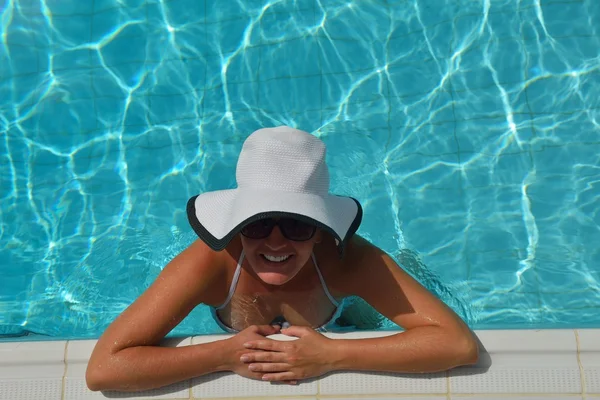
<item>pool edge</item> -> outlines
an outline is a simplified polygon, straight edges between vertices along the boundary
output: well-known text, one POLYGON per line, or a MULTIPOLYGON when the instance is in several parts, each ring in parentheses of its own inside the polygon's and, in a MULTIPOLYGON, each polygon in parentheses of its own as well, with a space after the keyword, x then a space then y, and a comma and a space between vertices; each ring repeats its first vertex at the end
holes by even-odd
MULTIPOLYGON (((423 400, 459 399, 465 396, 474 400, 480 395, 502 398, 538 400, 550 396, 554 399, 600 399, 600 329, 563 329, 559 330, 496 330, 474 331, 481 343, 480 361, 476 366, 458 368, 437 374, 393 374, 338 372, 295 386, 277 385, 246 379, 233 374, 215 374, 197 378, 157 390, 136 394, 126 394, 131 398, 141 399, 272 398, 336 399, 340 398, 418 398, 423 400)), ((40 398, 39 393, 45 393, 44 400, 71 400, 122 397, 116 393, 104 394, 87 390, 84 378, 88 360, 96 340, 8 342, 0 345, 0 398, 14 400, 40 398)), ((182 346, 228 338, 230 334, 166 339, 165 346, 182 346)), ((380 331, 372 332, 326 333, 331 338, 369 338, 391 335, 397 332, 380 331)), ((274 335, 273 339, 284 339, 283 335, 274 335)))

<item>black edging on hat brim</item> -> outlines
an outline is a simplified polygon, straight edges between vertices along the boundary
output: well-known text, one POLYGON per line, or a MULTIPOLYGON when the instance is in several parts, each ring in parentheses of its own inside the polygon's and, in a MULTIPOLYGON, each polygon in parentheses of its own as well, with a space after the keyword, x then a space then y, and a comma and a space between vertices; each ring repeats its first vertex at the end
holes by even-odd
POLYGON ((275 211, 258 213, 250 217, 243 221, 235 227, 222 239, 218 239, 209 232, 197 219, 195 209, 195 201, 198 195, 189 198, 187 205, 187 214, 188 220, 192 228, 197 235, 202 240, 212 249, 216 251, 222 251, 241 230, 247 224, 263 219, 273 217, 287 217, 296 219, 303 222, 309 223, 329 233, 339 241, 338 248, 340 256, 342 256, 348 240, 354 235, 361 223, 363 212, 360 204, 356 199, 349 197, 357 204, 357 213, 346 234, 343 239, 332 229, 328 226, 318 221, 304 215, 286 212, 275 211))

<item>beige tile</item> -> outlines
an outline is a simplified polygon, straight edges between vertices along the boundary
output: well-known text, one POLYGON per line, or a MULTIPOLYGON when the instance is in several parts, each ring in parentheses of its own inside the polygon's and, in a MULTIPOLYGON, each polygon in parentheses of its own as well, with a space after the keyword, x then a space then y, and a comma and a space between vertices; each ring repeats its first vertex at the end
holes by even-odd
POLYGON ((208 343, 216 341, 228 339, 234 335, 228 334, 220 334, 218 335, 207 335, 195 336, 191 338, 193 346, 194 345, 199 344, 208 343))
MULTIPOLYGON (((65 382, 65 391, 64 400, 79 400, 113 398, 124 398, 143 399, 147 398, 160 399, 188 399, 190 395, 190 382, 186 381, 180 382, 163 388, 147 391, 134 393, 116 392, 93 392, 88 389, 85 380, 85 373, 90 356, 97 341, 92 341, 69 341, 67 347, 67 366, 65 382)), ((191 344, 191 338, 184 338, 182 339, 166 339, 160 343, 164 346, 187 346, 191 344)))
MULTIPOLYGON (((450 372, 450 390, 454 393, 451 399, 472 400, 495 399, 539 400, 543 399, 564 400, 582 400, 582 395, 570 395, 581 391, 574 330, 545 331, 477 331, 478 336, 489 353, 489 359, 484 356, 476 368, 459 368, 450 372)), ((41 398, 52 400, 61 400, 62 378, 65 366, 63 361, 65 342, 25 342, 0 344, 0 400, 6 399, 15 400, 41 398)), ((388 400, 398 399, 443 400, 448 389, 445 374, 415 375, 338 372, 323 377, 320 383, 320 393, 332 400, 339 400, 349 395, 353 398, 388 400)), ((287 397, 309 399, 317 395, 318 384, 316 380, 293 386, 249 380, 230 373, 206 375, 192 380, 192 392, 195 398, 255 397, 283 399, 287 397)), ((187 399, 190 393, 188 381, 157 390, 137 393, 90 392, 84 384, 85 368, 96 341, 72 341, 67 344, 65 390, 64 400, 78 400, 112 398, 156 399, 187 399)), ((600 399, 600 391, 595 393, 600 362, 600 330, 579 330, 580 358, 585 369, 588 392, 586 399, 600 399)), ((184 339, 180 341, 166 341, 165 345, 186 345, 225 339, 232 335, 210 335, 184 339)), ((326 334, 333 338, 356 338, 385 336, 396 332, 354 332, 345 334, 326 334)), ((295 340, 283 335, 272 335, 274 340, 295 340)))
POLYGON ((522 396, 514 395, 508 396, 504 395, 488 396, 490 395, 482 396, 458 396, 452 395, 451 400, 511 400, 583 400, 583 397, 580 395, 572 395, 574 396, 565 395, 539 396, 522 396))
POLYGON ((64 355, 66 342, 62 341, 54 342, 22 342, 0 343, 0 399, 15 400, 27 400, 41 398, 52 400, 61 400, 62 380, 64 372, 64 355))
POLYGON ((94 347, 97 342, 96 340, 81 340, 79 341, 70 341, 67 343, 66 358, 67 363, 66 374, 67 377, 85 377, 85 371, 90 357, 94 347))
MULTIPOLYGON (((498 367, 556 365, 566 365, 570 367, 577 366, 577 343, 574 330, 498 330, 496 331, 478 331, 477 336, 482 343, 486 351, 494 355, 492 367, 498 367)), ((483 365, 487 366, 488 360, 482 359, 483 365)))
POLYGON ((0 343, 0 377, 5 379, 29 377, 36 378, 62 378, 65 367, 64 368, 65 341, 57 341, 55 342, 24 342, 0 343))
POLYGON ((481 394, 485 393, 494 394, 503 393, 507 394, 528 393, 535 394, 539 393, 558 394, 581 393, 581 385, 579 370, 544 367, 527 369, 514 369, 506 368, 485 372, 478 370, 466 370, 461 373, 465 375, 452 375, 450 386, 451 393, 470 394, 481 394))
MULTIPOLYGON (((200 344, 223 340, 231 338, 234 335, 228 334, 221 334, 217 335, 206 335, 196 336, 192 337, 192 344, 200 344)), ((280 334, 271 335, 266 337, 274 340, 287 341, 297 340, 297 338, 280 334)))
POLYGON ((308 396, 317 394, 317 380, 302 382, 298 385, 276 384, 245 378, 233 373, 215 373, 196 378, 192 382, 192 392, 194 397, 199 398, 216 398, 239 397, 267 397, 274 396, 278 397, 285 396, 308 396))
POLYGON ((477 366, 456 368, 450 372, 450 392, 454 394, 535 393, 573 394, 582 392, 579 366, 577 360, 575 333, 571 330, 541 330, 537 331, 480 331, 476 333, 487 351, 482 353, 477 366))
POLYGON ((580 352, 600 352, 600 329, 578 329, 577 333, 579 341, 579 348, 580 352))
POLYGON ((600 329, 586 329, 577 331, 579 340, 580 352, 579 356, 584 372, 586 389, 586 393, 593 394, 600 394, 600 329))
MULTIPOLYGON (((389 336, 400 332, 398 331, 369 331, 367 332, 347 332, 341 333, 327 332, 323 335, 333 339, 353 339, 372 338, 389 336)), ((229 334, 217 334, 215 335, 201 335, 192 337, 192 344, 196 344, 207 343, 219 340, 224 340, 230 338, 235 335, 229 334)), ((286 341, 296 340, 297 338, 279 334, 266 336, 271 339, 286 341)))
POLYGON ((84 378, 65 378, 65 387, 64 400, 83 400, 104 399, 125 398, 138 400, 151 398, 154 399, 189 399, 190 394, 189 387, 189 381, 185 381, 157 389, 133 393, 109 391, 105 392, 93 392, 88 389, 84 378))
POLYGON ((354 397, 348 398, 350 397, 327 397, 326 400, 346 400, 350 399, 355 400, 447 400, 447 396, 431 396, 415 395, 387 396, 381 397, 379 396, 375 397, 371 397, 367 396, 354 397))
POLYGON ((446 373, 434 374, 422 374, 417 375, 401 374, 375 373, 337 372, 324 377, 320 380, 320 394, 327 395, 347 395, 354 394, 358 395, 387 394, 433 394, 448 393, 446 373))
POLYGON ((0 400, 30 400, 34 399, 55 400, 61 400, 62 384, 62 378, 53 378, 47 379, 30 377, 32 378, 14 379, 8 379, 0 378, 0 400))
POLYGON ((326 336, 333 339, 355 339, 374 338, 390 336, 397 334, 402 332, 400 331, 356 331, 354 332, 340 332, 342 333, 329 332, 325 333, 325 337, 326 336))

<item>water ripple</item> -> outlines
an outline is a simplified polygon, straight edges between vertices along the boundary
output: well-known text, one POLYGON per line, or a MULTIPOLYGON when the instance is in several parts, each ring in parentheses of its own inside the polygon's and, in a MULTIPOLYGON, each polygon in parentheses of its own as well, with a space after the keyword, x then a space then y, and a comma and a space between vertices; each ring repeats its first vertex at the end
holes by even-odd
MULTIPOLYGON (((0 9, 0 217, 0 273, 6 283, 0 296, 0 333, 15 335, 33 332, 63 337, 94 337, 148 286, 168 261, 195 239, 186 221, 185 204, 190 195, 234 186, 235 159, 245 137, 258 127, 285 124, 311 131, 328 144, 333 192, 357 197, 366 211, 360 233, 392 254, 400 263, 474 327, 545 327, 600 326, 600 261, 600 155, 600 3, 593 1, 447 0, 435 3, 417 0, 351 2, 344 0, 236 0, 223 7, 216 2, 185 0, 67 2, 51 0, 4 0, 0 9)), ((200 306, 173 334, 209 333, 219 331, 200 306)))

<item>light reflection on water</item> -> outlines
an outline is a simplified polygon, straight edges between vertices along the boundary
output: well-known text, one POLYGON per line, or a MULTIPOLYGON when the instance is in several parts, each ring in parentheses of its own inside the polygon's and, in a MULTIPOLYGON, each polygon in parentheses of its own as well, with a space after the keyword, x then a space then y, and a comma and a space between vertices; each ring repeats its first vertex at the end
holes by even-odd
MULTIPOLYGON (((297 0, 229 2, 223 9, 209 0, 68 1, 11 0, 0 3, 2 38, 0 45, 0 240, 0 273, 6 283, 0 293, 0 332, 16 334, 31 331, 63 338, 95 336, 148 286, 168 261, 195 239, 185 219, 185 201, 195 193, 234 186, 235 158, 245 137, 258 127, 286 124, 314 132, 328 144, 333 193, 355 196, 366 211, 360 233, 385 249, 475 328, 600 326, 599 214, 600 103, 600 4, 591 0, 551 2, 517 1, 377 1, 297 0)), ((175 330, 176 335, 218 331, 201 306, 175 330)))

